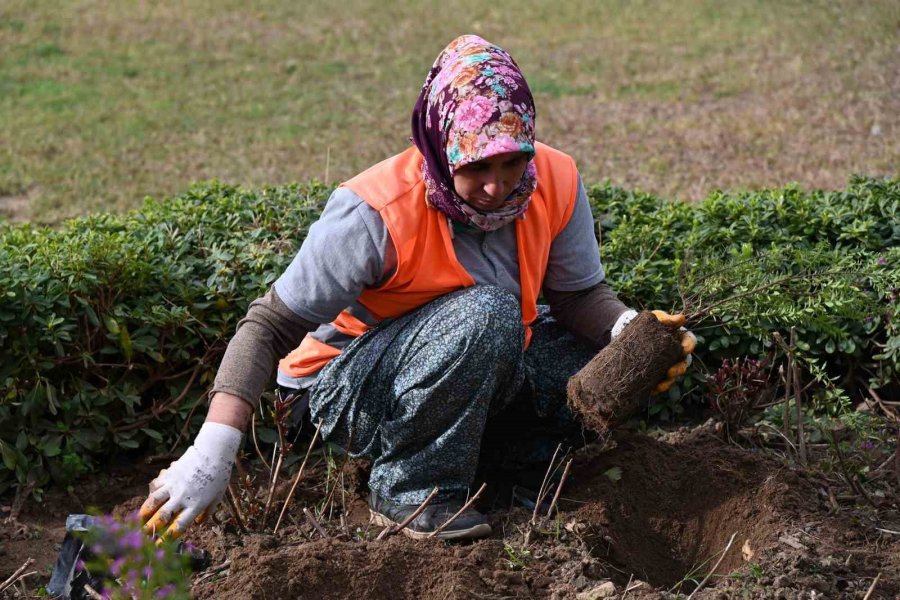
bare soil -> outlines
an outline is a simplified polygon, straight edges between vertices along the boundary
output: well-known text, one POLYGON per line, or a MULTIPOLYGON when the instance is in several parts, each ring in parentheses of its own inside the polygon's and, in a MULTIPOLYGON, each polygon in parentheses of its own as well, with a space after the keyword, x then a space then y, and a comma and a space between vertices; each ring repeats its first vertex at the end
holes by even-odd
MULTIPOLYGON (((696 598, 863 598, 877 574, 882 576, 871 598, 897 598, 900 593, 900 537, 882 530, 895 531, 900 520, 896 503, 887 502, 876 515, 860 507, 844 506, 836 511, 826 487, 812 470, 802 470, 768 454, 725 445, 708 426, 659 437, 617 432, 612 441, 578 450, 555 518, 543 521, 525 545, 531 510, 499 505, 490 494, 482 507, 489 512, 495 533, 488 539, 466 545, 412 540, 399 535, 375 542, 378 529, 369 525, 363 492, 365 472, 354 462, 333 513, 317 517, 328 538, 322 538, 304 516, 301 508, 321 506, 324 467, 310 475, 279 533, 239 533, 227 510, 218 511, 219 523, 195 532, 191 541, 213 553, 213 567, 194 576, 193 594, 198 598, 441 598, 587 598, 600 587, 620 598, 627 590, 628 598, 685 598, 722 556, 722 562, 696 598)), ((26 536, 3 530, 4 555, 0 555, 0 577, 14 569, 28 556, 36 557, 44 583, 54 555, 53 545, 61 540, 63 515, 83 508, 55 497, 44 510, 27 510, 21 517, 26 536)), ((150 473, 145 469, 127 479, 112 477, 103 491, 134 495, 115 510, 119 515, 137 508, 150 473)))

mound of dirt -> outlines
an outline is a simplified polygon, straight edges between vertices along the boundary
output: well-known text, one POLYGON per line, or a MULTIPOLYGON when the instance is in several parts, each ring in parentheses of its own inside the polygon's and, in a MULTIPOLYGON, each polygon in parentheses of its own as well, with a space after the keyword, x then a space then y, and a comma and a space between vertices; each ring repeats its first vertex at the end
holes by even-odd
MULTIPOLYGON (((848 544, 847 525, 827 518, 813 481, 776 461, 711 440, 691 439, 675 445, 634 434, 617 436, 614 448, 589 447, 578 453, 558 516, 525 546, 523 535, 532 514, 522 509, 492 513, 493 538, 467 545, 415 541, 397 536, 384 541, 353 541, 336 531, 334 539, 304 540, 297 529, 285 531, 287 536, 249 535, 224 545, 231 566, 226 575, 194 585, 196 598, 339 598, 354 597, 403 599, 498 598, 574 598, 600 585, 612 586, 620 595, 629 581, 646 582, 628 594, 638 598, 675 598, 667 590, 689 593, 712 568, 733 535, 735 540, 701 597, 733 597, 761 598, 792 597, 804 590, 817 590, 829 597, 855 597, 848 592, 862 590, 878 571, 891 566, 877 561, 861 539, 848 544), (745 575, 752 563, 757 572, 778 569, 777 589, 745 575), (833 558, 839 550, 870 558, 854 562, 833 558)), ((362 524, 365 511, 360 511, 355 520, 362 524)), ((882 592, 900 591, 884 586, 882 592)))
MULTIPOLYGON (((502 543, 496 540, 465 546, 451 546, 438 541, 416 541, 403 537, 396 537, 380 542, 353 542, 330 539, 313 541, 299 545, 281 546, 273 536, 251 535, 245 541, 244 547, 232 549, 230 575, 220 580, 195 586, 192 591, 197 599, 230 597, 251 599, 290 598, 344 599, 353 598, 468 598, 492 594, 492 587, 479 574, 482 570, 490 574, 486 579, 490 582, 498 554, 502 551, 502 543)), ((504 585, 507 591, 515 592, 514 586, 504 585)), ((528 592, 527 588, 520 582, 521 591, 528 592)))

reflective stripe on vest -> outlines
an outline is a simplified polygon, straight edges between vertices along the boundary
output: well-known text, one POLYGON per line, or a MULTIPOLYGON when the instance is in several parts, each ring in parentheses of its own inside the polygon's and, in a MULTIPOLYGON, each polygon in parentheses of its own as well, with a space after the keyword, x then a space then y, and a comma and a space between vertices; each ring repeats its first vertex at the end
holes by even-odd
MULTIPOLYGON (((397 253, 397 267, 392 277, 379 288, 365 288, 357 301, 379 320, 399 317, 443 295, 476 283, 456 258, 449 226, 445 215, 427 205, 421 173, 422 155, 414 147, 372 167, 344 184, 380 214, 387 228, 397 253)), ((537 142, 535 158, 538 185, 524 218, 515 221, 521 292, 522 319, 525 330, 525 348, 531 342, 531 326, 537 315, 537 300, 546 270, 552 240, 565 228, 574 210, 577 187, 577 170, 570 156, 537 142)), ((290 377, 304 377, 314 374, 341 351, 307 334, 300 346, 279 362, 279 370, 290 377)), ((332 324, 339 332, 355 337, 371 328, 344 310, 332 324)))

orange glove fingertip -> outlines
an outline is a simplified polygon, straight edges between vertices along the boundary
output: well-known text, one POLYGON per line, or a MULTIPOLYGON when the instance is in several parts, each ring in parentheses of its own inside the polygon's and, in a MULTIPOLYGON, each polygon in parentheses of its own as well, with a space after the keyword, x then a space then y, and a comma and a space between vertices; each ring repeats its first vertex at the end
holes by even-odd
POLYGON ((681 362, 677 363, 668 369, 667 374, 667 380, 671 379, 673 380, 683 375, 687 370, 688 366, 686 360, 681 362))
POLYGON ((172 540, 176 540, 180 538, 183 533, 178 527, 177 522, 169 527, 164 534, 161 539, 172 540))
POLYGON ((164 515, 160 515, 158 511, 144 526, 144 531, 151 535, 155 535, 162 530, 169 524, 169 520, 164 515))
POLYGON ((669 390, 674 383, 674 379, 666 379, 657 385, 653 390, 653 394, 658 394, 663 393, 669 390))
POLYGON ((149 519, 154 515, 156 511, 156 507, 147 506, 146 503, 139 510, 138 516, 142 524, 146 524, 149 519))
POLYGON ((664 326, 672 328, 680 327, 686 322, 686 318, 683 313, 671 314, 661 310, 653 310, 652 313, 664 326))

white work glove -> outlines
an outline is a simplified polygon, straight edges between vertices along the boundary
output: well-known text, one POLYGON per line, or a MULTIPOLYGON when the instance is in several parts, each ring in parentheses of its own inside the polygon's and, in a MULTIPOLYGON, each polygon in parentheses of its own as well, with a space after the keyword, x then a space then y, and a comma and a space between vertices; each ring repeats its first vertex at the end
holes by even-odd
POLYGON ((167 538, 176 539, 188 529, 194 521, 201 522, 212 512, 225 493, 242 437, 241 431, 226 424, 206 422, 197 435, 192 446, 177 460, 150 482, 150 493, 140 510, 140 518, 145 524, 144 528, 148 533, 161 535, 167 538))
MULTIPOLYGON (((685 318, 683 314, 671 314, 658 310, 651 311, 662 324, 670 328, 679 328, 680 336, 684 359, 669 368, 665 379, 654 388, 653 393, 660 393, 668 390, 680 376, 684 374, 692 362, 692 355, 697 343, 695 335, 684 327, 685 318)), ((615 339, 633 319, 637 316, 638 312, 634 310, 627 310, 619 316, 611 330, 611 339, 615 339)))

